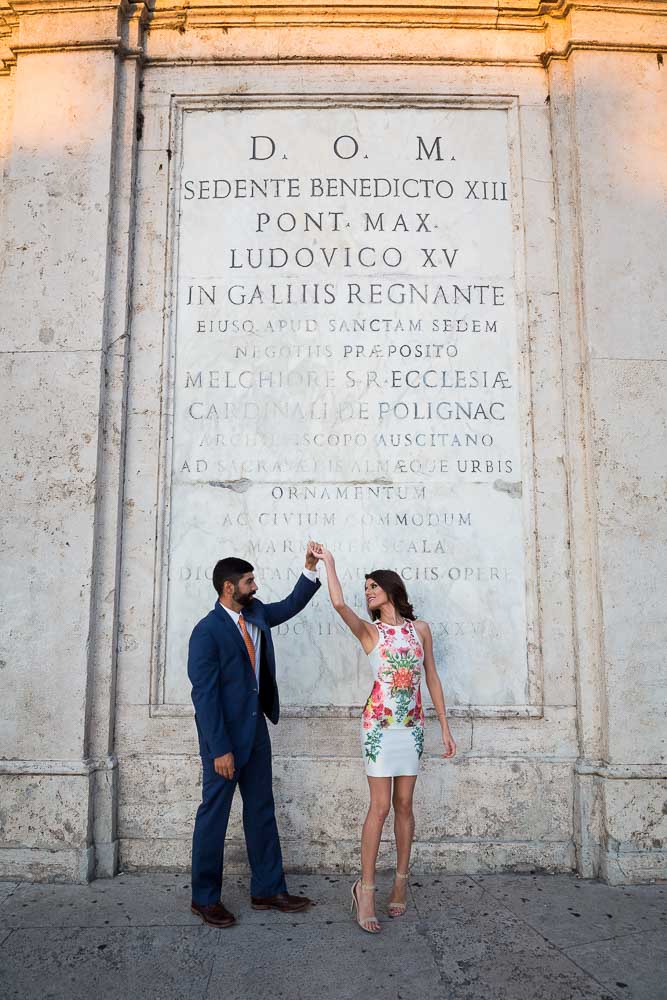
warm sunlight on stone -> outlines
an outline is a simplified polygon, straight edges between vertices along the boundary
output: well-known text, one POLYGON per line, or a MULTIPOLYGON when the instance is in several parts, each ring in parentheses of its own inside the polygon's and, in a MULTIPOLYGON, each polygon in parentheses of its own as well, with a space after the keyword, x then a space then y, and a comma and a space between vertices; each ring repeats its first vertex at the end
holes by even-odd
MULTIPOLYGON (((218 557, 235 554, 253 562, 262 600, 280 601, 299 578, 309 537, 333 550, 348 600, 364 616, 364 574, 382 567, 397 569, 420 616, 429 621, 458 755, 444 762, 429 699, 414 851, 414 871, 572 870, 618 884, 667 876, 664 737, 667 211, 667 8, 657 0, 469 0, 325 5, 155 0, 154 4, 0 0, 0 280, 3 569, 0 599, 0 879, 80 880, 130 869, 187 870, 200 767, 186 663, 191 628, 215 603, 210 571, 218 557)), ((359 716, 371 686, 367 658, 321 590, 303 613, 273 630, 283 717, 272 735, 279 821, 288 866, 355 871, 366 787, 359 747, 359 716)), ((244 870, 240 808, 234 807, 227 851, 230 870, 244 870)), ((394 865, 389 839, 380 846, 382 866, 394 865)))

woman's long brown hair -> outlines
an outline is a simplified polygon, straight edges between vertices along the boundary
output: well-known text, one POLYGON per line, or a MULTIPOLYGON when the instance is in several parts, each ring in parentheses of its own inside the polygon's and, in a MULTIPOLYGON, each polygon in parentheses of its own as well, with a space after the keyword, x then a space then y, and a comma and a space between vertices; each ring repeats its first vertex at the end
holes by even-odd
MULTIPOLYGON (((401 577, 393 570, 378 570, 364 575, 366 580, 371 579, 382 588, 402 618, 413 621, 417 618, 412 605, 409 601, 405 585, 401 577)), ((380 612, 377 608, 370 611, 372 620, 380 619, 380 612)))

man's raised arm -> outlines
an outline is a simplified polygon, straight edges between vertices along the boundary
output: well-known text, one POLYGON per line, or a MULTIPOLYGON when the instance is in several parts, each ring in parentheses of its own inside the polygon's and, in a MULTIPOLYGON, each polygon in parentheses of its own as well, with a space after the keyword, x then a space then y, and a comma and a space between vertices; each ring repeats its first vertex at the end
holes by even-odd
POLYGON ((304 571, 297 581, 293 590, 285 599, 264 606, 267 623, 270 627, 275 627, 290 619, 300 612, 310 601, 321 585, 316 575, 316 570, 318 558, 312 550, 312 544, 310 541, 307 548, 304 571))

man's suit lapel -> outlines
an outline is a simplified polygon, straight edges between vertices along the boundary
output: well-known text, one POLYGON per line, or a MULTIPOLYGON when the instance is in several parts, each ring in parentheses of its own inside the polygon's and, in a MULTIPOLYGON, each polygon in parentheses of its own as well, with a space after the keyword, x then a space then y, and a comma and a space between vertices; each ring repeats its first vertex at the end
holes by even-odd
POLYGON ((253 602, 249 608, 243 610, 243 615, 244 619, 247 623, 252 624, 259 628, 264 633, 269 632, 270 631, 264 620, 264 616, 260 614, 260 606, 258 602, 253 602))
POLYGON ((259 628, 262 635, 260 661, 258 674, 259 678, 260 701, 264 708, 265 704, 264 699, 269 698, 269 715, 273 699, 272 691, 275 686, 275 668, 272 668, 268 651, 271 641, 271 631, 265 619, 260 602, 253 602, 249 608, 243 610, 243 615, 246 622, 259 628))
POLYGON ((227 612, 218 601, 216 602, 215 609, 219 620, 226 633, 237 647, 240 653, 250 662, 249 656, 242 636, 240 630, 227 612))

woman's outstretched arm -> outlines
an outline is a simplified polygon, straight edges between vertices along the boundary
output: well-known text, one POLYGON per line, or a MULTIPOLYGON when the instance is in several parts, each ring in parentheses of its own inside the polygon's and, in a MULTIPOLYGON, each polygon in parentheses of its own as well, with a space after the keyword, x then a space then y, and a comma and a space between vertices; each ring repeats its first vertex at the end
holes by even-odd
POLYGON ((343 593, 341 584, 336 571, 335 561, 331 552, 323 546, 313 544, 313 551, 322 561, 326 567, 328 589, 330 598, 334 608, 354 635, 360 642, 368 654, 377 643, 377 630, 368 622, 359 617, 353 609, 346 604, 343 593))
POLYGON ((456 744, 450 731, 446 715, 446 709, 443 688, 434 662, 432 634, 429 625, 423 621, 417 621, 415 625, 424 649, 424 664, 426 683, 438 718, 441 726, 443 744, 445 749, 444 757, 449 758, 454 756, 456 752, 456 744))

